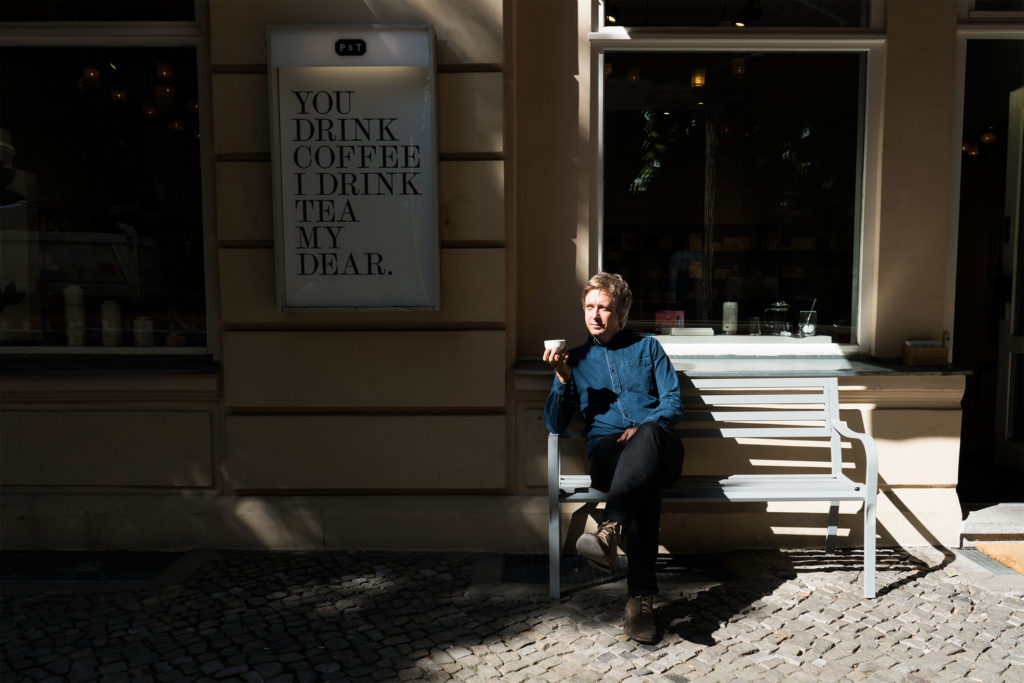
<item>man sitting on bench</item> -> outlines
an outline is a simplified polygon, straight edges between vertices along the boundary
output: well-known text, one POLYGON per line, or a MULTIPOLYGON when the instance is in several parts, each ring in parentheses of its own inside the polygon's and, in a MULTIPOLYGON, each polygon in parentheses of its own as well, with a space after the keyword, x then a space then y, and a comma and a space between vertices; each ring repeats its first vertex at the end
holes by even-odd
POLYGON ((582 412, 586 431, 592 486, 608 493, 604 516, 596 533, 583 534, 576 544, 577 551, 593 565, 611 572, 623 535, 629 540, 626 546, 629 597, 625 611, 624 631, 630 638, 643 642, 654 642, 659 638, 653 612, 653 599, 658 590, 656 567, 662 493, 680 477, 684 446, 672 429, 683 415, 678 378, 664 350, 654 338, 641 336, 623 328, 633 299, 627 283, 619 274, 598 273, 585 285, 582 295, 585 323, 591 336, 587 343, 570 350, 546 349, 543 358, 556 372, 545 406, 545 422, 551 433, 562 433, 578 410, 582 412))

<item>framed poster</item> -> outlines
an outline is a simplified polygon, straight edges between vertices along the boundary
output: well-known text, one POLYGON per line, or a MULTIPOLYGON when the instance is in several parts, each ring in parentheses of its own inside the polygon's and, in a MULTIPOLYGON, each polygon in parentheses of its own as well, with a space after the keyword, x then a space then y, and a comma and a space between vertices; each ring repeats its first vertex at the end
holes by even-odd
POLYGON ((437 310, 439 306, 439 254, 437 218, 434 36, 430 26, 273 26, 268 28, 268 68, 271 112, 275 246, 278 307, 282 310, 437 310))

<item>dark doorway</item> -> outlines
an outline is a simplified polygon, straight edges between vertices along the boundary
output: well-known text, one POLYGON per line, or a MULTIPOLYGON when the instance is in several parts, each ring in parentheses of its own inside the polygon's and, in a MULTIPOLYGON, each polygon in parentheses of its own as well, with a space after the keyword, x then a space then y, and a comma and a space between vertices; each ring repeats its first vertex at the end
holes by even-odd
POLYGON ((964 514, 999 502, 1024 502, 1024 472, 998 464, 995 456, 994 411, 996 406, 998 333, 1009 287, 1001 273, 1001 252, 1006 225, 1005 206, 1009 93, 1024 85, 1024 40, 969 40, 967 46, 957 272, 953 362, 970 370, 964 400, 958 493, 964 514))

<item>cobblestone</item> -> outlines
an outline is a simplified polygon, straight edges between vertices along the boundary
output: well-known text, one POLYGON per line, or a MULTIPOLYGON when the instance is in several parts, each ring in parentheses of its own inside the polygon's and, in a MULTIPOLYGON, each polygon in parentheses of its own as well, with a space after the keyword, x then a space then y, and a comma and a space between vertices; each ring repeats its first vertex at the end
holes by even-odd
POLYGON ((621 579, 576 589, 558 601, 547 598, 545 584, 513 584, 479 578, 489 556, 466 554, 355 552, 213 552, 178 580, 147 585, 115 585, 100 591, 5 581, 0 602, 0 677, 5 681, 367 681, 597 681, 869 680, 873 681, 1024 680, 1024 576, 991 575, 959 558, 956 572, 935 561, 931 567, 909 553, 885 549, 879 553, 880 592, 875 601, 860 598, 859 554, 801 550, 734 553, 676 560, 682 571, 665 576, 655 608, 664 637, 655 645, 634 644, 620 632, 625 590, 621 579))

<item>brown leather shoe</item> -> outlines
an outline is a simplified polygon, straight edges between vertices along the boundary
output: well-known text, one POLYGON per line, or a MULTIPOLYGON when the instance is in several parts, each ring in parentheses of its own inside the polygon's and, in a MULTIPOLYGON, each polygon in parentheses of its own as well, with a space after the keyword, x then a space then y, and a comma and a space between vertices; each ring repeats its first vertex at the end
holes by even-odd
POLYGON ((624 631, 627 636, 634 640, 645 643, 653 643, 659 640, 657 628, 654 617, 654 611, 653 606, 654 596, 648 595, 630 597, 625 608, 624 631))
POLYGON ((612 521, 602 521, 596 533, 586 533, 579 537, 576 544, 577 552, 585 558, 592 566, 610 573, 617 558, 617 550, 621 542, 622 525, 612 521))

